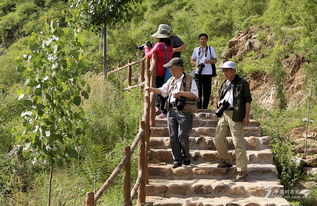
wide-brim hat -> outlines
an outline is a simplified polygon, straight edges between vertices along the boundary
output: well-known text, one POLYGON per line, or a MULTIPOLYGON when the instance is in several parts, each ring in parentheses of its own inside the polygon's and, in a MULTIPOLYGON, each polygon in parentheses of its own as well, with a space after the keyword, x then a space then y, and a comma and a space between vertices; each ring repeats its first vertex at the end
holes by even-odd
POLYGON ((164 24, 160 24, 158 29, 156 33, 155 33, 150 36, 157 38, 169 38, 170 33, 168 25, 164 24))

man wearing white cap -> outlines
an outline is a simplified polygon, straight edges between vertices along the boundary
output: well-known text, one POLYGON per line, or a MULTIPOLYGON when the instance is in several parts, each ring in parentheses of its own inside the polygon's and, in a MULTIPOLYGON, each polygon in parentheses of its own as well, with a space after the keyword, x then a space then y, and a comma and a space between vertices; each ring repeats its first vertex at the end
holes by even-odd
POLYGON ((237 176, 235 177, 236 181, 244 180, 247 176, 247 164, 246 147, 244 139, 244 133, 243 126, 247 126, 249 123, 249 116, 251 103, 252 99, 248 82, 243 79, 236 74, 236 67, 235 63, 231 61, 227 61, 221 66, 226 80, 223 82, 219 91, 219 107, 215 114, 220 118, 217 125, 215 140, 215 144, 220 161, 217 167, 228 168, 232 166, 232 161, 227 148, 226 141, 226 136, 230 129, 235 148, 237 176))

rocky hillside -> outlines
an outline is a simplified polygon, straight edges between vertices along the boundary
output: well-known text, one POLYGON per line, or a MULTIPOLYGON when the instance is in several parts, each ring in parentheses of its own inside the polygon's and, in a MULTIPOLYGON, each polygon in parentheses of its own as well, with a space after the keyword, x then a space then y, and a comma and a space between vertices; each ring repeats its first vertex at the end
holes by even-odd
MULTIPOLYGON (((228 59, 235 58, 238 63, 243 62, 246 57, 250 57, 252 54, 251 61, 260 61, 268 56, 265 51, 272 48, 274 45, 274 34, 267 28, 252 26, 243 31, 238 33, 235 37, 230 40, 228 44, 228 48, 222 55, 223 61, 227 61, 228 59)), ((281 62, 286 73, 286 77, 284 85, 287 102, 287 107, 290 108, 298 106, 305 98, 303 89, 303 85, 305 82, 305 75, 303 69, 306 62, 304 54, 296 54, 292 56, 286 56, 281 62)), ((274 85, 272 75, 266 69, 259 67, 261 68, 255 68, 256 71, 246 75, 246 79, 249 81, 253 96, 257 99, 259 104, 266 109, 270 109, 275 106, 276 94, 276 89, 274 85)), ((267 68, 273 67, 273 62, 267 62, 266 67, 267 68)))

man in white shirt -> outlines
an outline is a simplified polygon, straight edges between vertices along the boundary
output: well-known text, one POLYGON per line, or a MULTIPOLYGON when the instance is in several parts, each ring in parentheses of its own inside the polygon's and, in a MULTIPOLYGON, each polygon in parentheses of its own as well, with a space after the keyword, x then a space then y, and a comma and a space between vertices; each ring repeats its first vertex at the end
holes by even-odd
POLYGON ((181 167, 183 163, 185 165, 190 165, 189 142, 189 133, 192 129, 193 117, 193 113, 197 107, 196 108, 197 103, 196 100, 198 97, 198 91, 196 83, 192 76, 183 72, 184 64, 182 58, 176 57, 169 61, 164 67, 169 68, 172 76, 162 87, 158 88, 148 88, 144 89, 156 94, 160 94, 164 97, 168 97, 166 104, 166 108, 168 111, 168 121, 169 133, 174 161, 173 168, 181 167))
POLYGON ((199 38, 200 47, 196 47, 193 52, 191 59, 192 65, 193 63, 196 67, 195 76, 196 83, 197 82, 199 93, 198 108, 201 109, 207 109, 209 102, 211 94, 211 87, 212 77, 216 75, 212 68, 212 64, 216 64, 217 60, 216 54, 214 48, 210 46, 207 46, 208 39, 208 35, 206 34, 201 34, 200 33, 199 38))

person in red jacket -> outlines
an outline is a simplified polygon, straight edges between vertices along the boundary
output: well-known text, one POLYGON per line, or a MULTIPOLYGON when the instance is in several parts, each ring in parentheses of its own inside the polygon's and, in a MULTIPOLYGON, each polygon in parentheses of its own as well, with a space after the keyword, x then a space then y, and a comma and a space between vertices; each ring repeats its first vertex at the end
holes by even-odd
MULTIPOLYGON (((172 59, 173 49, 170 38, 169 37, 169 31, 163 28, 159 27, 159 28, 156 33, 151 36, 155 37, 158 41, 154 46, 153 48, 149 47, 146 44, 144 48, 146 57, 150 59, 154 53, 157 57, 156 70, 156 86, 157 88, 161 87, 164 83, 164 77, 166 69, 162 66, 167 63, 172 59)), ((165 108, 164 108, 166 100, 167 99, 160 95, 157 95, 156 104, 158 117, 161 118, 166 118, 167 114, 167 112, 165 108)))

